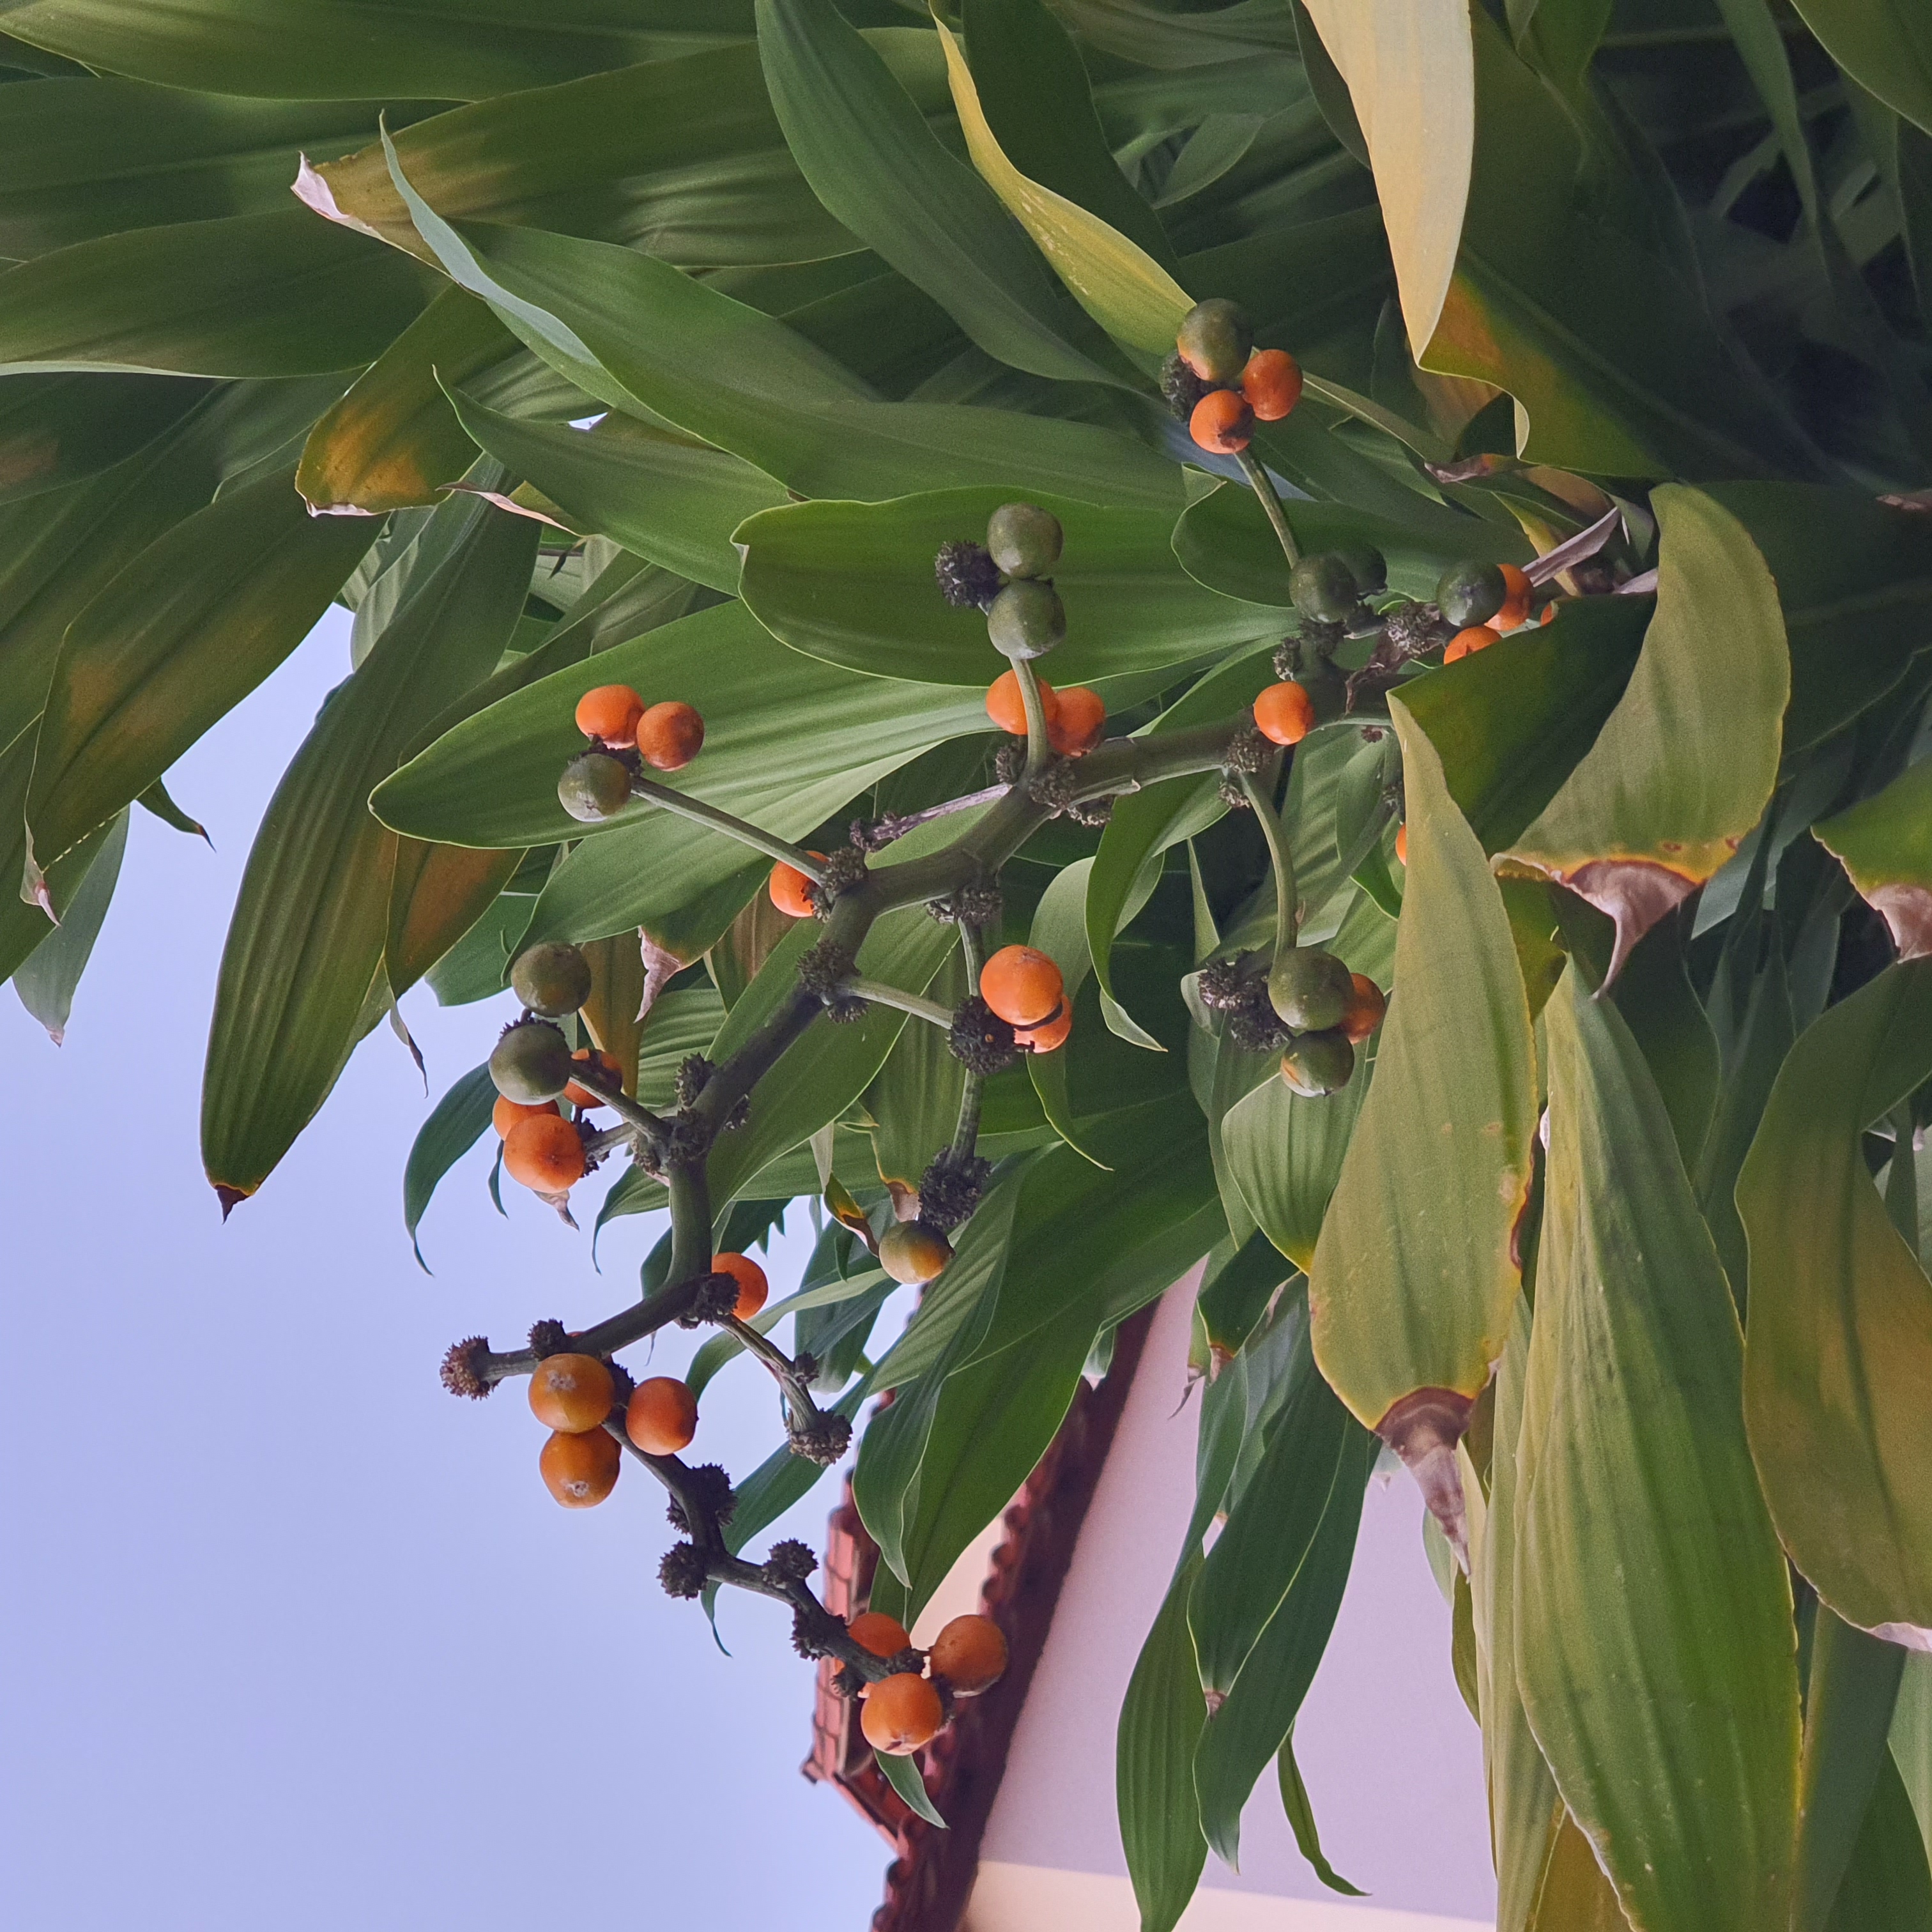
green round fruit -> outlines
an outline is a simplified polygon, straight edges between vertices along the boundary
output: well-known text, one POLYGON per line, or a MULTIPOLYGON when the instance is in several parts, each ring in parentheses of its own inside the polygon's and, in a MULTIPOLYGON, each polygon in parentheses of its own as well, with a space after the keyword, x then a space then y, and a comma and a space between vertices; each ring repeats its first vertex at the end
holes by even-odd
POLYGON ((489 1060, 490 1072, 500 1094, 514 1102, 527 1106, 540 1105, 561 1096, 573 1071, 570 1048, 561 1030, 546 1020, 520 1021, 506 1030, 489 1060))
POLYGON ((1298 1033, 1323 1031, 1340 1025, 1348 1006, 1353 989, 1350 971, 1338 958, 1318 948, 1295 946, 1286 949, 1277 956, 1270 975, 1268 988, 1270 1003, 1282 1022, 1298 1033))
POLYGON ((1460 628, 1484 625, 1501 610, 1508 597, 1508 584, 1498 566, 1469 560, 1452 566, 1442 575, 1436 590, 1436 603, 1444 620, 1460 628))
POLYGON ((1204 382, 1225 386, 1237 383, 1252 350, 1252 327, 1248 316, 1238 304, 1223 298, 1212 298, 1195 304, 1184 319, 1177 333, 1177 352, 1204 382))
POLYGON ((906 1285, 923 1284, 935 1278, 952 1259, 952 1250, 944 1234, 919 1222, 894 1222, 879 1238, 878 1258, 882 1269, 895 1280, 906 1285))
POLYGON ((1304 617, 1318 622, 1333 624, 1346 621, 1360 600, 1360 590, 1351 564, 1342 554, 1331 551, 1306 555, 1292 568, 1289 580, 1290 596, 1294 607, 1304 617))
POLYGON ((996 649, 1010 659, 1034 659, 1046 654, 1063 640, 1066 629, 1065 611, 1060 599, 1051 584, 1028 578, 1010 582, 998 595, 988 613, 988 635, 996 649))
POLYGON ((1349 568, 1359 594, 1364 596, 1387 589, 1388 567, 1383 554, 1372 545, 1364 543, 1343 546, 1336 553, 1349 568))
POLYGON ((1058 518, 1042 508, 1024 503, 1009 503, 995 510, 988 524, 986 547, 1001 572, 1016 580, 1048 577, 1061 554, 1064 533, 1058 518))
POLYGON ((602 752, 590 752, 575 759, 566 766, 558 784, 558 796, 565 809, 575 819, 593 823, 614 815, 630 797, 631 774, 619 759, 602 752))
POLYGON ((526 1010, 550 1019, 579 1010, 592 989, 591 968, 578 946, 566 942, 544 942, 524 950, 511 968, 510 985, 526 1010))
POLYGON ((1282 1056, 1280 1067, 1282 1077, 1292 1091, 1304 1097, 1316 1098, 1331 1095, 1346 1086, 1353 1073, 1356 1057, 1353 1045, 1339 1031, 1324 1030, 1304 1034, 1292 1042, 1282 1056))

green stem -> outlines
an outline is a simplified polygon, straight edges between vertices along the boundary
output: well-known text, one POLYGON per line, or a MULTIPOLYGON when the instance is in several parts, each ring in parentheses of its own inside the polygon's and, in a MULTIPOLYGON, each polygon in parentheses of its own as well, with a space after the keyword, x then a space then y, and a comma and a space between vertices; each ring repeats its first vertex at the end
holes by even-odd
POLYGON ((1246 449, 1238 453, 1237 460, 1266 514, 1291 568, 1300 560, 1301 552, 1286 520, 1282 505, 1264 466, 1246 449))
POLYGON ((840 990, 868 1002, 888 1006, 928 1022, 950 1032, 953 1023, 954 1014, 937 1003, 888 985, 856 976, 842 981, 840 990))
POLYGON ((1277 894, 1275 952, 1277 956, 1296 944, 1298 902, 1296 880, 1292 854, 1271 802, 1250 773, 1240 773, 1241 785, 1268 845, 1277 894))
POLYGON ((681 817, 732 838, 800 871, 816 884, 824 878, 824 862, 791 843, 707 803, 649 778, 635 776, 630 782, 632 796, 647 800, 681 817))
POLYGON ((1026 784, 1044 770, 1052 754, 1039 681, 1030 661, 1016 658, 1013 666, 1022 697, 1028 725, 1027 753, 1022 785, 1026 784))
POLYGON ((976 1152, 983 1095, 983 1081, 981 1076, 968 1071, 966 1077, 956 1131, 951 1144, 953 1153, 964 1157, 976 1152))
POLYGON ((958 923, 967 979, 967 990, 969 995, 976 995, 978 992, 982 950, 979 931, 971 922, 963 919, 958 923))

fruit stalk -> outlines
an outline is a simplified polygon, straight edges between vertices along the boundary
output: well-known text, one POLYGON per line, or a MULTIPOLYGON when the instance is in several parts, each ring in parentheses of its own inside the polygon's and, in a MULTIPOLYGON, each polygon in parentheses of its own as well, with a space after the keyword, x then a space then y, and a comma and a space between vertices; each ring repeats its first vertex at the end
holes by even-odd
POLYGON ((1284 508, 1265 469, 1249 449, 1243 448, 1235 457, 1268 519, 1291 568, 1300 560, 1301 552, 1286 518, 1284 508))
POLYGON ((630 788, 632 796, 654 803, 692 821, 721 832, 796 868, 817 884, 824 879, 824 863, 800 848, 705 802, 651 779, 633 775, 630 788))
POLYGON ((1016 659, 1012 667, 1020 689, 1027 719, 1027 754, 1022 784, 1028 783, 1045 769, 1052 754, 1044 706, 1038 680, 1030 660, 1016 659))
POLYGON ((1250 773, 1240 774, 1241 786, 1268 844, 1277 895, 1275 948, 1276 957, 1295 945, 1298 919, 1298 890, 1292 854, 1272 804, 1250 773))
POLYGON ((950 1032, 955 1018, 952 1012, 934 1002, 884 983, 855 976, 842 981, 841 991, 871 1003, 890 1007, 921 1019, 950 1032))

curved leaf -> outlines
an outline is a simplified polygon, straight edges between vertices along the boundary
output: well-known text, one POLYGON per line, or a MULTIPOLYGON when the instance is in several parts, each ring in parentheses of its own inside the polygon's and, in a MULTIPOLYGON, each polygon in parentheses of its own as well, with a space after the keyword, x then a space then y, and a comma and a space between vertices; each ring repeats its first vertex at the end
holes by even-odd
POLYGON ((104 922, 119 875, 126 842, 129 812, 124 809, 105 830, 95 850, 75 855, 86 862, 86 872, 62 905, 59 924, 47 928, 46 936, 13 971, 14 986, 23 1006, 45 1028, 55 1045, 62 1045, 74 994, 104 922))
POLYGON ((1270 1066, 1268 1077, 1228 1109, 1220 1123, 1221 1137, 1229 1172, 1255 1222, 1276 1248, 1305 1270, 1311 1267, 1324 1220, 1370 1082, 1364 1065, 1342 1091, 1323 1100, 1308 1099, 1293 1094, 1270 1066))
POLYGON ((1795 0, 1798 14, 1826 50, 1853 80, 1927 133, 1932 133, 1932 22, 1911 0, 1795 0))
POLYGON ((1932 1643, 1932 1417, 1923 1396, 1932 1366, 1932 1285, 1913 1248, 1894 1228, 1865 1168, 1861 1136, 1932 1072, 1932 961, 1895 965, 1811 1024, 1787 1056, 1736 1187, 1750 1250, 1749 1330, 1745 1357, 1745 1415, 1767 1502, 1791 1559, 1829 1605, 1851 1624, 1924 1647, 1932 1643))
POLYGON ((429 1273, 417 1235, 420 1222, 442 1178, 489 1130, 497 1094, 487 1063, 466 1072, 442 1096, 416 1136, 406 1163, 404 1180, 404 1220, 419 1265, 429 1273))
POLYGON ((1932 952, 1932 761, 1912 766, 1878 794, 1813 827, 1813 836, 1840 860, 1859 894, 1886 917, 1900 958, 1911 960, 1932 952))
MULTIPOLYGON (((444 958, 488 913, 524 860, 522 852, 428 844, 400 838, 394 840, 384 952, 385 976, 391 994, 398 999, 444 958)), ((504 978, 500 968, 488 990, 492 994, 501 989, 504 978)))

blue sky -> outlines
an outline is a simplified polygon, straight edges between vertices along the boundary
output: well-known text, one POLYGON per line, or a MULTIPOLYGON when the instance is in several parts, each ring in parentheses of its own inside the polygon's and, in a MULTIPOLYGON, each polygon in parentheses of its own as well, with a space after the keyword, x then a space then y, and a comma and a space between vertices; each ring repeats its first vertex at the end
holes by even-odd
MULTIPOLYGON (((545 1314, 577 1326, 628 1300, 656 1219, 616 1223, 592 1272, 587 1241, 506 1183, 507 1222, 490 1206, 480 1149, 444 1184, 422 1233, 434 1277, 418 1270, 400 1220, 403 1159, 429 1103, 404 1049, 382 1028, 366 1041, 319 1120, 225 1228, 197 1156, 200 1070, 220 948, 250 839, 280 769, 347 662, 347 619, 334 611, 292 660, 170 774, 173 795, 212 831, 214 851, 137 812, 119 890, 60 1049, 8 992, 0 997, 0 1149, 9 1260, 0 1291, 14 1363, 0 1423, 0 1652, 8 1717, 0 1736, 0 1864, 19 1932, 414 1932, 442 1924, 494 1932, 594 1915, 843 1932, 865 1925, 879 1898, 886 1847, 836 1795, 802 1780, 812 1688, 778 1606, 730 1595, 721 1656, 695 1606, 664 1598, 655 1568, 673 1533, 634 1468, 598 1510, 559 1510, 537 1478, 542 1432, 515 1388, 477 1406, 443 1394, 435 1370, 448 1341, 480 1330, 504 1342, 545 1314)), ((706 1392, 698 1449, 742 1477, 779 1438, 769 1384, 742 1362, 706 1392)), ((404 1003, 436 1094, 486 1053, 497 1023, 492 1009, 439 1010, 425 988, 404 1003)), ((821 1541, 829 1481, 782 1528, 821 1541)), ((652 1366, 679 1366, 693 1345, 681 1334, 652 1366)), ((773 1267, 779 1282, 796 1276, 802 1244, 773 1267)))

